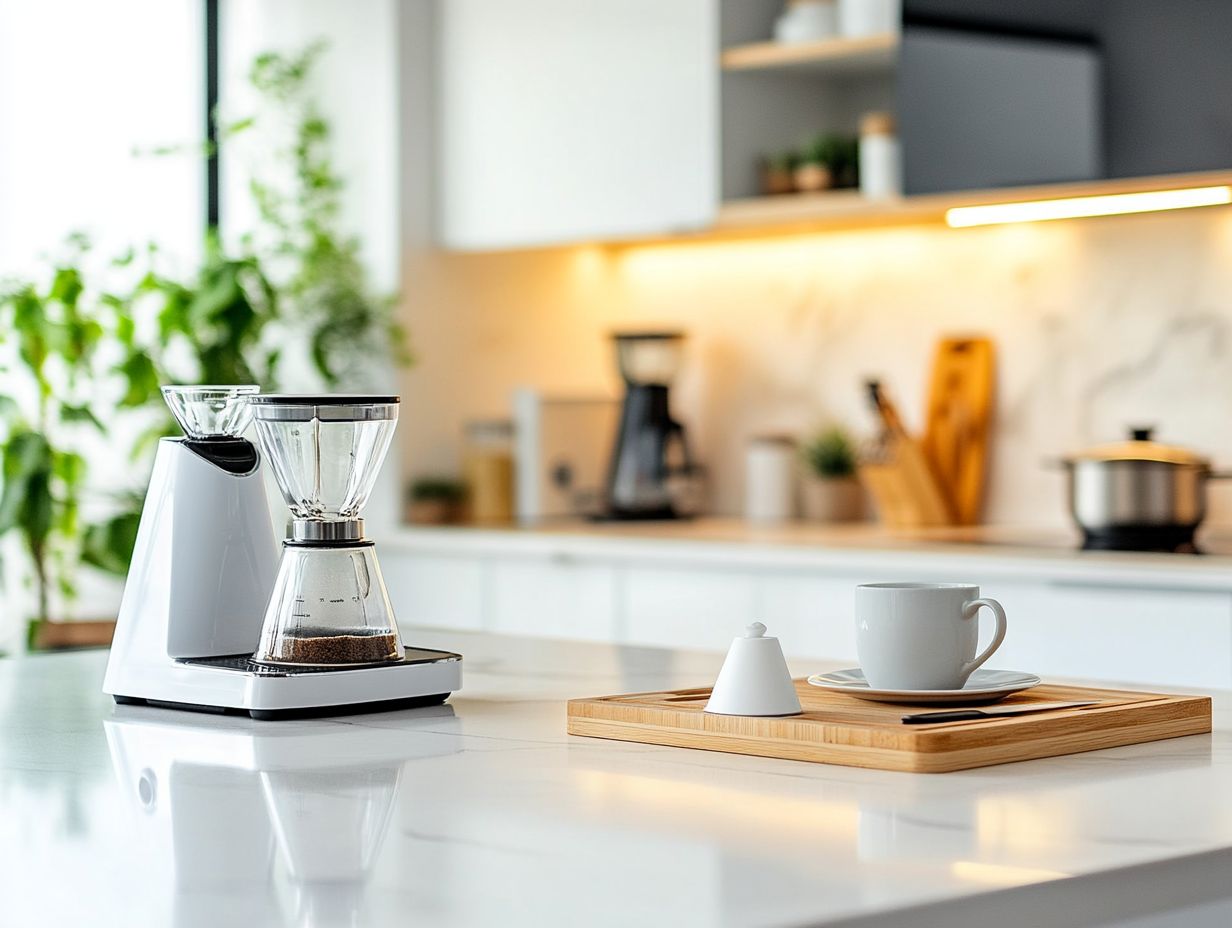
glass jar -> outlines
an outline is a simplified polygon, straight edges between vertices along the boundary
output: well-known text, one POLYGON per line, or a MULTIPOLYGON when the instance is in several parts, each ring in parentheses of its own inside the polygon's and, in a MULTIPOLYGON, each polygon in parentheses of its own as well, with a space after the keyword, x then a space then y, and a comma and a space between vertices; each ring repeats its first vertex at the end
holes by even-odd
POLYGON ((514 513, 513 423, 507 420, 470 421, 465 427, 465 443, 463 472, 468 491, 468 521, 480 524, 502 524, 512 522, 514 513))

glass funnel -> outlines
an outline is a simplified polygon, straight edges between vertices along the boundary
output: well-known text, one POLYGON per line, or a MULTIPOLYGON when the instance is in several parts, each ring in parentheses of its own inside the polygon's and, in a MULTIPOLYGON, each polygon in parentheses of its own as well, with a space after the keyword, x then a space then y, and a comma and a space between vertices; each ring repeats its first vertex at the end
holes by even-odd
POLYGON ((398 398, 343 395, 305 396, 266 394, 252 399, 259 440, 294 520, 341 521, 357 519, 368 498, 392 438, 398 415, 398 398))
POLYGON ((260 392, 257 385, 170 385, 161 387, 162 395, 176 420, 189 439, 198 440, 240 437, 251 420, 250 398, 260 392))
POLYGON ((680 366, 684 335, 679 332, 646 332, 642 333, 619 333, 613 336, 616 345, 618 365, 622 377, 627 383, 635 385, 669 385, 674 378, 680 366))
POLYGON ((400 404, 397 396, 315 395, 310 396, 270 394, 252 398, 258 440, 291 513, 280 566, 254 659, 260 662, 294 666, 348 666, 401 660, 404 652, 373 544, 364 537, 360 511, 366 502, 392 438, 400 404))

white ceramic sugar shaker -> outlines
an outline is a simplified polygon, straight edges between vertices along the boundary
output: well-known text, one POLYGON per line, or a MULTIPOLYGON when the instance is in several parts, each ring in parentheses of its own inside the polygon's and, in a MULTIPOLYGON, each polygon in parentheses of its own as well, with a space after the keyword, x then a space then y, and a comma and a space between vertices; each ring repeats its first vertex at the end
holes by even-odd
POLYGON ((800 714, 802 709, 778 639, 766 636, 766 626, 757 621, 745 629, 745 636, 734 638, 704 711, 715 714, 743 716, 784 716, 800 714))

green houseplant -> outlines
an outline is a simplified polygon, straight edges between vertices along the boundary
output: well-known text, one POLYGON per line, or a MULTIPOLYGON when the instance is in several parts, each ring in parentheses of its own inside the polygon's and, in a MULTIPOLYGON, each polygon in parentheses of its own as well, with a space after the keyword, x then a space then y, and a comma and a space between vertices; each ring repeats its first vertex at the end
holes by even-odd
POLYGON ((416 479, 408 485, 406 493, 406 517, 408 522, 419 524, 447 524, 459 521, 461 517, 461 508, 466 499, 467 491, 464 483, 453 478, 432 476, 416 479))
POLYGON ((855 187, 858 183, 858 140, 853 137, 834 133, 822 133, 815 138, 801 150, 794 176, 797 190, 812 191, 855 187))
POLYGON ((93 406, 98 388, 97 351, 105 332, 98 303, 87 291, 78 260, 88 246, 82 237, 72 237, 69 257, 57 263, 45 286, 32 281, 9 282, 0 289, 0 331, 8 335, 3 346, 6 391, 0 398, 0 536, 16 531, 30 562, 35 601, 33 619, 40 623, 51 620, 53 595, 70 602, 76 593, 76 571, 79 561, 107 555, 103 537, 95 535, 93 548, 85 551, 81 505, 87 474, 83 431, 100 436, 106 431, 93 406))
POLYGON ((801 447, 806 474, 802 489, 803 510, 806 519, 827 522, 859 521, 864 516, 864 492, 857 478, 857 456, 854 443, 845 430, 835 425, 821 430, 801 447))
POLYGON ((794 188, 798 192, 819 192, 834 187, 834 175, 826 156, 828 151, 817 141, 804 147, 800 152, 793 173, 794 188))

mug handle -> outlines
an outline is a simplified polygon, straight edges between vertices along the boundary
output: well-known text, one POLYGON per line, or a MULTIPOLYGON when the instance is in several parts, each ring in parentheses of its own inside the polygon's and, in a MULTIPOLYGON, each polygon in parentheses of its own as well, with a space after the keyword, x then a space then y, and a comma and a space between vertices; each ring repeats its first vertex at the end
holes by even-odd
POLYGON ((964 681, 977 669, 986 662, 1004 641, 1007 630, 1007 623, 1005 611, 998 601, 988 598, 981 598, 966 603, 963 608, 963 619, 977 619, 980 607, 987 607, 992 611, 996 624, 996 630, 991 643, 974 660, 963 665, 961 673, 964 681))

